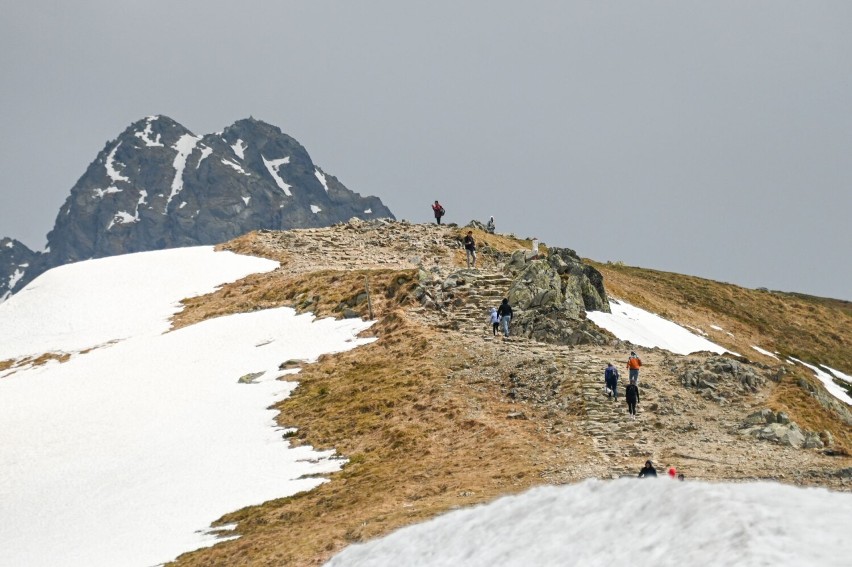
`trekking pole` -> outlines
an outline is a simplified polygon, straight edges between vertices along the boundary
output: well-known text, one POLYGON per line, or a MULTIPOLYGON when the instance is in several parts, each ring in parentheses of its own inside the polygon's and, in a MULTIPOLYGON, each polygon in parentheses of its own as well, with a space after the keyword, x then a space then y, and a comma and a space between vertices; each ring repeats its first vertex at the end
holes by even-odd
POLYGON ((368 305, 368 309, 369 317, 371 320, 374 318, 371 300, 371 296, 369 284, 368 276, 365 275, 365 286, 367 295, 368 305))

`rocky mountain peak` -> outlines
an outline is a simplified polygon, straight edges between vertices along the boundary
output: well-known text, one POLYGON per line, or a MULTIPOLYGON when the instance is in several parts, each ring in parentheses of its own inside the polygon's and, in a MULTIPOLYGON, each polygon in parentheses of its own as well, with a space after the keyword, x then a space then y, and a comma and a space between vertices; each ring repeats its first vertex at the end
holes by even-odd
MULTIPOLYGON (((37 255, 24 276, 15 281, 18 289, 44 271, 62 264, 87 259, 150 250, 221 243, 252 230, 301 228, 326 226, 355 217, 364 219, 393 218, 391 211, 376 197, 362 197, 319 168, 302 145, 275 126, 253 118, 239 120, 221 132, 199 136, 166 115, 152 115, 136 121, 103 148, 71 190, 48 237, 48 253, 37 255)), ((0 271, 0 279, 11 273, 0 271)))
POLYGON ((12 238, 5 237, 0 240, 0 301, 5 300, 23 277, 36 257, 37 253, 29 249, 26 245, 12 238))

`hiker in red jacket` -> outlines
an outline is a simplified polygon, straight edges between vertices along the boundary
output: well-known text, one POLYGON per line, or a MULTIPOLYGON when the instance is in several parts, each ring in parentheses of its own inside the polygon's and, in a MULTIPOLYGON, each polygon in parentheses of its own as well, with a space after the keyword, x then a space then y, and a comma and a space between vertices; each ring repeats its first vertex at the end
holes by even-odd
POLYGON ((445 215, 445 211, 443 207, 436 199, 433 205, 432 204, 432 208, 437 224, 440 225, 441 223, 441 218, 445 215))
POLYGON ((641 359, 638 357, 634 351, 631 351, 630 356, 627 362, 627 368, 629 372, 629 376, 628 377, 630 381, 635 380, 638 384, 639 369, 642 365, 641 359))

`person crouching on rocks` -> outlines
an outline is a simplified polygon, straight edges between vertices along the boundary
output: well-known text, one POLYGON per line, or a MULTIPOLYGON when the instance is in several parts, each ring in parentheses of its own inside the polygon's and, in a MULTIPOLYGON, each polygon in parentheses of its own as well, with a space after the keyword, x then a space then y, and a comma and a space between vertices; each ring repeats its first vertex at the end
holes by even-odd
POLYGON ((630 378, 630 382, 625 389, 625 397, 628 407, 628 411, 631 416, 631 419, 635 420, 636 416, 636 406, 639 401, 639 390, 635 378, 630 378))

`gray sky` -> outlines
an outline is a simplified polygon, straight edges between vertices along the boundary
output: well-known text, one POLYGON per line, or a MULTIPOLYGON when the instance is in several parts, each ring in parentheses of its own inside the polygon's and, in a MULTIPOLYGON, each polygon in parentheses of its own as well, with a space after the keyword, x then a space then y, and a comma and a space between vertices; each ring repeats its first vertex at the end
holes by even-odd
POLYGON ((725 2, 411 1, 267 1, 261 2, 88 0, 74 3, 0 0, 0 128, 0 233, 40 250, 70 189, 104 144, 134 121, 151 114, 167 114, 197 134, 211 133, 250 115, 280 127, 305 145, 315 162, 356 192, 378 195, 400 219, 431 221, 430 202, 441 199, 450 223, 495 217, 498 229, 576 249, 582 256, 701 276, 737 284, 852 299, 852 2, 733 1, 725 2))

